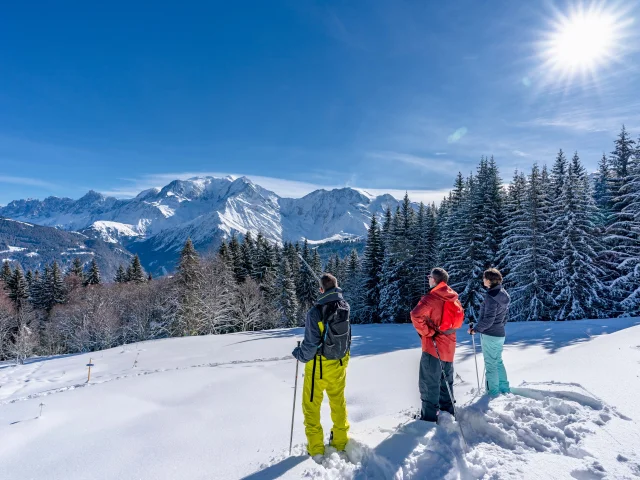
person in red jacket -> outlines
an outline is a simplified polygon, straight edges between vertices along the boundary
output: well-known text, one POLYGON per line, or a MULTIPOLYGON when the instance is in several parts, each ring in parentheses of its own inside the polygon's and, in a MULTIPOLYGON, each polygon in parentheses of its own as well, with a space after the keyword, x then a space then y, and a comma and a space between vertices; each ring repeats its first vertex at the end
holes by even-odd
POLYGON ((425 295, 411 313, 411 319, 414 326, 421 338, 423 351, 420 363, 419 386, 422 404, 420 419, 425 421, 436 422, 440 411, 444 411, 454 415, 454 399, 450 397, 445 380, 449 385, 449 389, 453 392, 454 369, 453 365, 456 343, 456 335, 455 330, 440 332, 445 301, 455 302, 458 298, 458 294, 448 286, 449 275, 443 268, 434 268, 429 276, 430 292, 425 295))

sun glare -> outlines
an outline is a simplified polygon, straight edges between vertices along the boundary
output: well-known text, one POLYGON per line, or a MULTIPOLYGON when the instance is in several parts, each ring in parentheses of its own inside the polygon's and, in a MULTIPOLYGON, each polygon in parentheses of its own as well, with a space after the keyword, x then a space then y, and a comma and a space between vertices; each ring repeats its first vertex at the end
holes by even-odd
POLYGON ((588 13, 568 19, 552 37, 550 49, 550 54, 558 66, 565 66, 569 68, 586 68, 591 69, 604 62, 611 56, 614 45, 614 36, 615 24, 612 17, 605 14, 588 13))
POLYGON ((577 76, 594 78, 597 73, 613 61, 620 59, 627 47, 624 40, 628 32, 628 28, 632 21, 629 16, 623 12, 605 8, 602 4, 598 5, 594 4, 588 7, 582 4, 573 8, 567 13, 557 12, 551 23, 551 28, 547 31, 541 44, 540 52, 543 58, 543 68, 546 75, 556 80, 561 79, 569 82, 577 76))

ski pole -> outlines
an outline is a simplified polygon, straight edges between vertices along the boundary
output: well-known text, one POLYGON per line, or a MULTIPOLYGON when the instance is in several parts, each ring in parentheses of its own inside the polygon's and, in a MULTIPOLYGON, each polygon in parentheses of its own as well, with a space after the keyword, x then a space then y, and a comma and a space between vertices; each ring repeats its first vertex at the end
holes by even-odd
MULTIPOLYGON (((484 387, 482 388, 486 388, 485 380, 486 376, 486 362, 483 362, 483 371, 482 384, 484 387)), ((484 358, 484 353, 482 343, 482 335, 480 335, 480 340, 481 350, 483 353, 483 360, 484 358)))
MULTIPOLYGON (((290 439, 290 447, 289 454, 291 457, 292 451, 294 425, 296 405, 297 389, 298 378, 299 364, 299 360, 296 359, 296 369, 294 387, 294 395, 293 404, 292 419, 290 439)), ((298 347, 300 347, 301 341, 297 341, 298 347)))
MULTIPOLYGON (((477 352, 475 338, 475 334, 471 334, 473 345, 474 356, 476 373, 478 385, 478 393, 480 390, 480 381, 478 368, 477 357, 477 352)), ((470 323, 470 328, 473 330, 474 323, 470 323)))
POLYGON ((454 417, 459 428, 466 452, 470 451, 467 443, 462 429, 461 424, 458 420, 457 415, 456 403, 454 398, 452 392, 451 388, 445 374, 444 367, 443 363, 440 356, 436 341, 433 336, 432 339, 435 349, 441 368, 442 376, 448 392, 452 405, 454 412, 454 417))
POLYGON ((318 282, 320 284, 321 284, 321 280, 317 275, 315 271, 311 268, 302 255, 298 253, 299 258, 312 274, 318 282))

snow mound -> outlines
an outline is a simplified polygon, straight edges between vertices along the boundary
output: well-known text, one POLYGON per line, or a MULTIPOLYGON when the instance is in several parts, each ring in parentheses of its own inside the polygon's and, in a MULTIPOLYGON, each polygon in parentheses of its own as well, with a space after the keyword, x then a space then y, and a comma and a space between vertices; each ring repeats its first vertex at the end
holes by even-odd
MULTIPOLYGON (((344 453, 328 447, 321 466, 311 465, 303 471, 303 478, 322 480, 349 479, 393 479, 397 480, 430 478, 457 479, 543 478, 550 473, 549 465, 570 462, 571 477, 581 479, 606 478, 608 474, 585 445, 587 438, 606 425, 615 417, 621 417, 612 408, 577 385, 568 384, 562 385, 555 384, 549 389, 514 388, 513 393, 493 399, 485 396, 468 406, 459 408, 459 424, 448 414, 442 414, 438 425, 407 419, 374 449, 352 439, 344 453), (460 434, 460 424, 468 446, 467 450, 460 434)), ((619 456, 617 461, 624 463, 629 459, 619 456)), ((295 452, 302 454, 304 449, 300 445, 295 452)))

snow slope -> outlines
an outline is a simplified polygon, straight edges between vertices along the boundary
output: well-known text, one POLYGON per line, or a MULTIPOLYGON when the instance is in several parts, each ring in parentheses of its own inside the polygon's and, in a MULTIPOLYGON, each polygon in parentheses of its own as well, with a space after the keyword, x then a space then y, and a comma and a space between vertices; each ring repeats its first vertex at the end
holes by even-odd
MULTIPOLYGON (((304 455, 304 437, 299 390, 294 437, 294 456, 287 456, 295 364, 289 355, 302 330, 285 330, 163 340, 117 348, 97 353, 36 360, 22 366, 0 365, 0 479, 194 479, 355 478, 360 479, 455 478, 616 479, 640 477, 640 373, 640 319, 616 319, 559 323, 510 324, 505 360, 516 393, 493 400, 475 395, 476 378, 469 336, 461 332, 457 357, 456 394, 469 451, 465 453, 456 425, 447 414, 437 428, 410 419, 409 414, 418 408, 417 373, 420 354, 418 338, 410 325, 354 326, 353 357, 349 367, 347 396, 353 438, 346 455, 329 452, 321 467, 304 455), (86 384, 87 366, 91 357, 94 364, 91 382, 86 384), (45 411, 38 419, 41 402, 45 411)), ((322 418, 328 435, 331 419, 325 402, 322 418)))

